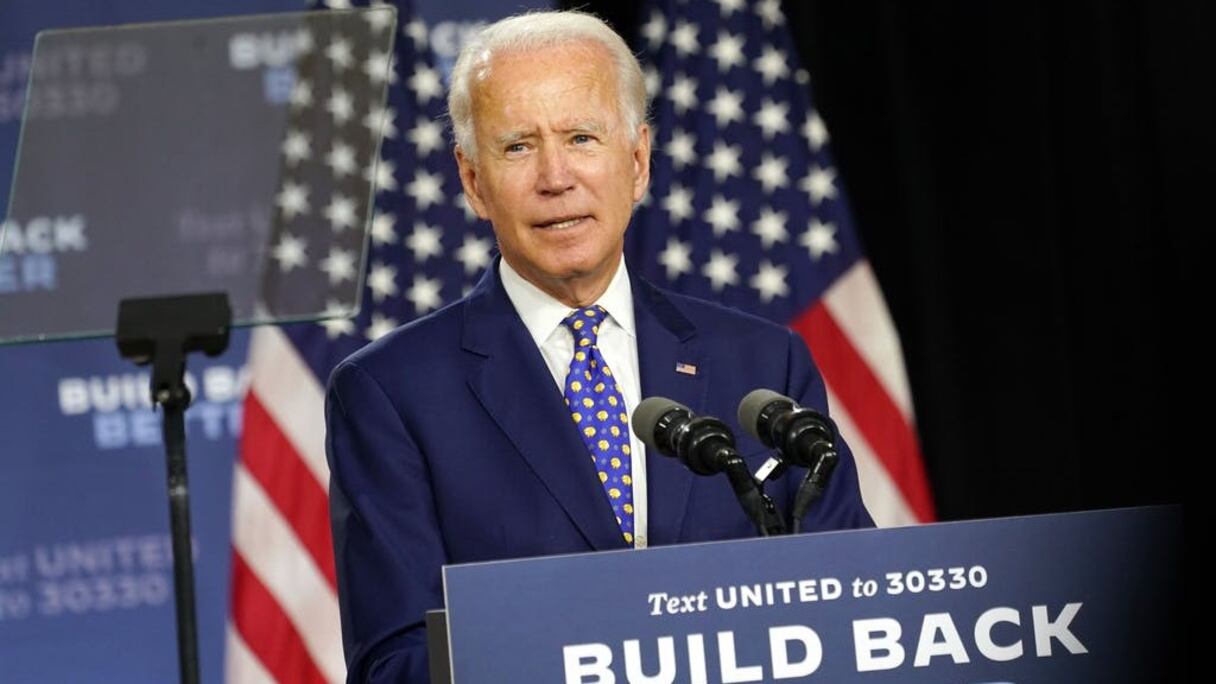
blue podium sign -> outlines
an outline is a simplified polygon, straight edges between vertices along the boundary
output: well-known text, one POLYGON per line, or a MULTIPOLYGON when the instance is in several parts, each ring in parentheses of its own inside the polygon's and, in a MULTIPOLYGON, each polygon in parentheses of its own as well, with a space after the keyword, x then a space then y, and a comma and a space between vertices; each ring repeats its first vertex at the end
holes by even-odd
POLYGON ((1141 508, 831 533, 453 566, 443 569, 454 683, 486 682, 647 683, 834 682, 1158 682, 1181 670, 1182 513, 1180 508, 1141 508))

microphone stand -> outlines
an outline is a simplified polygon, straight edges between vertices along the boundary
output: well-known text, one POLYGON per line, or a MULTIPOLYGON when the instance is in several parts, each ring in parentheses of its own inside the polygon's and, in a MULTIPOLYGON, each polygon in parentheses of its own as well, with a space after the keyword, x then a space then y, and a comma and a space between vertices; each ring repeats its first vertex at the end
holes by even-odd
POLYGON ((826 450, 807 473, 796 494, 791 514, 791 531, 796 534, 801 531, 802 519, 812 504, 822 496, 825 491, 829 479, 839 459, 837 452, 833 450, 826 450))
POLYGON ((741 456, 733 448, 723 447, 721 453, 723 460, 723 470, 731 483, 732 489, 745 513, 756 526, 759 536, 763 537, 786 534, 787 530, 784 521, 778 512, 772 499, 763 492, 760 485, 750 472, 741 456))
POLYGON ((186 357, 190 352, 202 351, 212 357, 222 353, 227 346, 232 315, 226 293, 213 293, 172 297, 125 299, 120 302, 115 338, 121 355, 142 366, 152 364, 151 393, 153 402, 162 408, 171 530, 180 682, 184 684, 199 684, 199 659, 187 472, 184 412, 192 400, 184 379, 186 357))

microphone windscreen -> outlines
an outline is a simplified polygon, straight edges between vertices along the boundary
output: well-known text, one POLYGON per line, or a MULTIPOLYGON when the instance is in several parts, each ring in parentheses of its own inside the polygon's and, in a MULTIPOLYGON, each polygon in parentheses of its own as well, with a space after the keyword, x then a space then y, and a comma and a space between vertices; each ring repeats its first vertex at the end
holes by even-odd
POLYGON ((760 388, 748 393, 740 402, 737 413, 737 417, 740 424, 748 434, 764 443, 758 431, 758 423, 762 410, 774 401, 783 400, 794 404, 789 398, 769 389, 760 388))
POLYGON ((655 396, 647 398, 640 402, 632 414, 631 423, 634 434, 652 449, 656 448, 654 441, 654 433, 660 419, 671 410, 676 409, 689 410, 681 404, 667 398, 655 396))

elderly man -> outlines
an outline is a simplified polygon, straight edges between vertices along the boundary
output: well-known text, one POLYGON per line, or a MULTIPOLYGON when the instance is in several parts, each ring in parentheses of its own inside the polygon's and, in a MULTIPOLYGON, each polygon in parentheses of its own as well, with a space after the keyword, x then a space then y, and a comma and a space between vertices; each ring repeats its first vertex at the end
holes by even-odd
MULTIPOLYGON (((767 386, 826 412, 824 388, 802 341, 788 329, 712 304, 664 292, 629 272, 623 258, 623 240, 634 206, 648 189, 650 145, 642 74, 624 42, 598 19, 580 13, 536 13, 492 24, 464 49, 455 66, 449 102, 463 187, 471 207, 494 227, 501 256, 466 299, 388 334, 341 364, 331 377, 327 406, 332 518, 349 681, 426 681, 424 612, 442 605, 440 567, 452 563, 745 537, 755 533, 724 478, 701 478, 661 455, 647 453, 628 428, 629 414, 644 396, 668 396, 701 413, 729 418, 746 391, 767 386)), ((859 497, 855 465, 846 447, 828 494, 804 520, 803 529, 820 530, 873 525, 859 497)), ((771 494, 784 511, 797 484, 793 477, 771 494)), ((763 458, 761 445, 743 438, 740 451, 763 458)))

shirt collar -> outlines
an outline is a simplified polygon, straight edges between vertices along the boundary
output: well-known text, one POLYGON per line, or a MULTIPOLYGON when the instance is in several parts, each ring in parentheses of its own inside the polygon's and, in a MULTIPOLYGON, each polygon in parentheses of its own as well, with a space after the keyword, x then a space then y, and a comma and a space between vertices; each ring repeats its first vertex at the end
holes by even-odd
MULTIPOLYGON (((500 259, 499 272, 502 283, 510 300, 538 347, 543 345, 553 332, 574 309, 562 303, 526 280, 508 264, 505 259, 500 259)), ((614 321, 631 337, 636 338, 632 292, 629 275, 622 255, 619 265, 607 289, 594 303, 603 306, 610 318, 614 321)))

